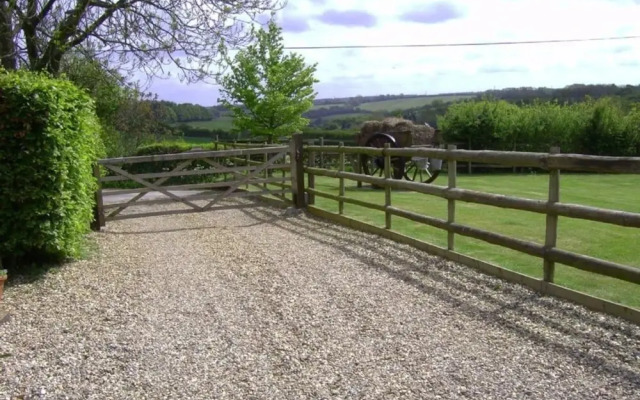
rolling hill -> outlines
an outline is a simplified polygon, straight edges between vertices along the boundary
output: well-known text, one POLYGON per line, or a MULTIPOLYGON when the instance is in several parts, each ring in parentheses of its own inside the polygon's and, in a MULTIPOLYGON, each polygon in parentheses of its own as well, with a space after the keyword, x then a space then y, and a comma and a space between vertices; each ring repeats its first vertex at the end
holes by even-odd
POLYGON ((388 100, 369 102, 364 103, 356 107, 363 110, 374 112, 381 111, 387 111, 404 110, 421 107, 432 103, 438 100, 445 102, 449 102, 476 97, 473 95, 438 95, 436 96, 423 96, 419 97, 403 98, 388 100))

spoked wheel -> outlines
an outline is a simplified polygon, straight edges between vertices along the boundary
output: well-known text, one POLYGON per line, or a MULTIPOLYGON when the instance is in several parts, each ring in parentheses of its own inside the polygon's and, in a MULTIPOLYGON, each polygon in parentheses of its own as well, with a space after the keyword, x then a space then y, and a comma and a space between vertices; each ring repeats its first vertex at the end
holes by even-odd
POLYGON ((411 181, 416 181, 424 183, 430 183, 434 181, 438 176, 440 172, 440 169, 435 170, 433 164, 429 162, 429 160, 425 158, 413 158, 406 163, 406 167, 404 173, 404 179, 411 181))
MULTIPOLYGON (((380 156, 361 155, 361 162, 362 172, 367 175, 382 177, 384 174, 384 157, 380 156)), ((385 144, 389 143, 391 147, 395 148, 397 145, 395 140, 392 136, 385 134, 379 133, 374 135, 366 142, 366 146, 378 148, 384 148, 385 144)), ((405 159, 402 157, 391 157, 392 178, 397 179, 402 179, 405 167, 405 159)))

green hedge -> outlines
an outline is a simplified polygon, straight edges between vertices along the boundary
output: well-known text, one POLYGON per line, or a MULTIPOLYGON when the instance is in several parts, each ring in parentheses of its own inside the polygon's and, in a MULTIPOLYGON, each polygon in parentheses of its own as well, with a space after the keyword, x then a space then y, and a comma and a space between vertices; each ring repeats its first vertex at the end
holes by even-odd
POLYGON ((640 156, 640 110, 636 107, 628 109, 616 98, 603 98, 573 104, 563 104, 537 101, 530 104, 519 106, 500 100, 465 101, 451 105, 445 115, 439 118, 438 125, 444 134, 445 140, 449 143, 456 143, 465 148, 476 149, 508 150, 546 152, 553 146, 560 146, 562 153, 578 153, 615 156, 640 156))
POLYGON ((179 153, 188 151, 194 148, 201 148, 205 149, 214 148, 210 143, 202 144, 194 144, 182 141, 165 141, 139 147, 138 148, 133 156, 153 155, 179 153))
POLYGON ((92 174, 92 163, 103 154, 99 123, 95 115, 93 101, 70 82, 24 71, 8 73, 0 69, 0 257, 10 265, 28 259, 60 260, 69 257, 76 257, 81 249, 83 235, 87 231, 92 220, 93 195, 97 186, 92 174))

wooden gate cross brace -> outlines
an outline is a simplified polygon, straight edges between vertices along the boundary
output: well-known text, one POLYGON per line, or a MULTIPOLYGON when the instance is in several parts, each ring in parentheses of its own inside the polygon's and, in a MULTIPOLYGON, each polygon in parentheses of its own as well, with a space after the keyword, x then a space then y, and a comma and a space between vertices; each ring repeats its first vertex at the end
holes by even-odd
MULTIPOLYGON (((148 188, 160 192, 177 201, 179 201, 197 210, 202 208, 201 207, 181 197, 176 195, 165 189, 161 188, 161 184, 167 181, 171 177, 165 177, 160 179, 153 183, 147 181, 125 171, 118 167, 111 165, 104 165, 109 169, 124 177, 139 183, 148 188)), ((118 214, 123 210, 136 202, 149 192, 144 192, 137 195, 125 204, 121 206, 108 215, 112 217, 118 214)), ((182 170, 194 160, 188 160, 181 163, 170 172, 176 172, 182 170)))
MULTIPOLYGON (((203 161, 215 168, 219 168, 223 170, 224 166, 214 161, 207 159, 203 159, 203 161)), ((247 176, 241 173, 235 171, 231 171, 231 173, 234 177, 236 179, 241 179, 247 176)), ((256 183, 253 183, 249 182, 249 185, 257 187, 261 189, 263 187, 256 183)))
POLYGON ((202 210, 207 210, 234 191, 240 186, 247 184, 251 179, 255 178, 258 174, 266 169, 282 158, 287 152, 280 152, 274 156, 265 163, 261 165, 249 174, 245 176, 243 174, 243 179, 239 181, 235 182, 222 194, 214 199, 202 208, 202 210))

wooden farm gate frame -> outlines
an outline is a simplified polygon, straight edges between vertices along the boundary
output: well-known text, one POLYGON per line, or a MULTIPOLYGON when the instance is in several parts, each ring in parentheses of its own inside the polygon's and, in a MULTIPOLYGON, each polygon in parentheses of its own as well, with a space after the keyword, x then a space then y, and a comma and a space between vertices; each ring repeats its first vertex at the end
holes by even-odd
POLYGON ((298 194, 304 192, 304 187, 299 188, 295 185, 301 183, 297 171, 302 171, 301 161, 302 143, 300 138, 292 140, 290 146, 281 146, 213 151, 195 151, 171 154, 100 159, 94 167, 94 173, 99 184, 96 194, 95 218, 93 229, 98 230, 109 221, 133 218, 209 211, 233 208, 251 207, 257 204, 219 205, 223 199, 243 197, 249 197, 274 200, 285 204, 304 205, 303 199, 298 194), (133 189, 117 189, 108 194, 113 195, 136 195, 132 198, 126 201, 105 205, 102 184, 114 181, 133 181, 144 187, 133 189), (160 163, 169 161, 178 162, 171 171, 163 171, 135 174, 125 170, 123 166, 140 163, 160 163), (177 202, 187 205, 186 209, 123 214, 121 212, 132 206, 158 204, 168 202, 177 202), (188 176, 219 176, 223 174, 231 174, 234 180, 230 180, 174 185, 166 185, 170 178, 188 176), (165 195, 165 199, 141 201, 146 194, 155 192, 165 195), (208 168, 187 169, 195 160, 206 164, 208 168), (180 196, 174 192, 185 190, 204 192, 187 196, 180 196), (193 202, 199 200, 207 200, 206 204, 200 205, 193 202), (103 169, 110 171, 112 175, 102 176, 103 169), (292 195, 292 201, 287 198, 288 194, 292 195), (275 191, 269 186, 277 186, 275 191), (266 197, 270 195, 278 199, 266 197))

